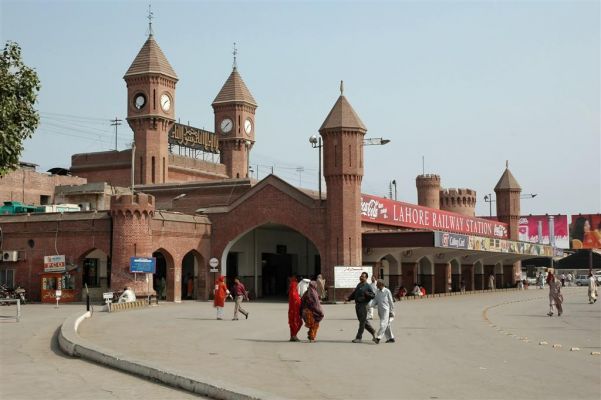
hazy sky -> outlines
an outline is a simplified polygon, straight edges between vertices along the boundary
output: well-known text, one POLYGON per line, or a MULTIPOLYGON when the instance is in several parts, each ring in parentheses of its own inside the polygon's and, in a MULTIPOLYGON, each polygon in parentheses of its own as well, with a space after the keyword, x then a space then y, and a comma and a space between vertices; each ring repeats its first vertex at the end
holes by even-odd
MULTIPOLYGON (((506 160, 525 193, 538 193, 536 198, 522 201, 522 213, 601 213, 600 64, 600 6, 598 1, 472 1, 360 2, 152 1, 154 36, 179 77, 176 96, 176 117, 195 126, 215 130, 211 103, 232 70, 232 42, 238 42, 238 69, 259 105, 256 116, 256 143, 250 158, 262 179, 273 165, 275 174, 296 185, 317 189, 317 153, 307 141, 318 129, 339 95, 339 80, 345 81, 345 94, 368 129, 367 137, 384 137, 392 140, 388 145, 365 147, 364 193, 387 196, 389 181, 396 180, 399 200, 416 203, 415 176, 422 172, 422 155, 425 159, 425 172, 441 174, 443 187, 468 187, 478 192, 477 214, 489 214, 483 195, 490 193, 504 170, 506 160)), ((43 120, 33 139, 26 141, 22 160, 37 163, 42 172, 54 166, 70 167, 70 154, 114 149, 114 131, 108 120, 126 117, 126 87, 122 77, 146 39, 148 1, 0 1, 1 39, 18 41, 27 64, 36 68, 42 83, 38 106, 43 120)), ((134 136, 126 123, 119 129, 119 149, 125 149, 134 136)))

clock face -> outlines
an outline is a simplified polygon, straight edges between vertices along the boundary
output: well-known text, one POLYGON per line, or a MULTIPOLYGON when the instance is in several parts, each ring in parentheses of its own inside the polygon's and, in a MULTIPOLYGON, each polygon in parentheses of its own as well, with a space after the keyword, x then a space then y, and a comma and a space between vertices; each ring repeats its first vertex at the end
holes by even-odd
POLYGON ((231 119, 227 118, 225 119, 223 119, 220 125, 221 132, 225 134, 229 133, 232 129, 233 127, 233 123, 231 119))
POLYGON ((245 120, 244 127, 245 133, 249 136, 252 131, 252 122, 250 119, 246 119, 248 120, 245 120))
POLYGON ((160 98, 160 105, 164 112, 168 112, 170 110, 171 106, 171 101, 170 97, 166 94, 162 94, 160 98))
POLYGON ((139 94, 135 96, 134 103, 135 108, 139 110, 143 108, 146 102, 146 99, 144 95, 143 94, 139 94))

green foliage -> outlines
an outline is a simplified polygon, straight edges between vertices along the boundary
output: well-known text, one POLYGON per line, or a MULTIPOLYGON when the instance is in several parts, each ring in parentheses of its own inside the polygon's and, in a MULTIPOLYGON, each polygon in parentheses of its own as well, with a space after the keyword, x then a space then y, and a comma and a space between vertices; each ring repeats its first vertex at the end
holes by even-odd
POLYGON ((24 64, 21 58, 21 49, 17 43, 8 40, 0 57, 0 177, 18 167, 19 157, 23 150, 23 141, 31 136, 39 124, 39 114, 34 108, 40 86, 40 82, 36 71, 24 64))

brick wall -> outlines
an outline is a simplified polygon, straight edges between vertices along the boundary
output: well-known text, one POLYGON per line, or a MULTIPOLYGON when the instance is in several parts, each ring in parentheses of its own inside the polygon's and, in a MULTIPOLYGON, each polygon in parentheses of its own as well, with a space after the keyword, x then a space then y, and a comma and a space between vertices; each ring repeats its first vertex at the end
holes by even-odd
POLYGON ((32 169, 18 169, 0 178, 0 202, 9 201, 18 201, 27 204, 31 204, 40 205, 41 196, 48 196, 50 205, 54 202, 54 190, 55 186, 64 185, 76 185, 85 184, 86 180, 84 177, 52 175, 38 172, 32 169))

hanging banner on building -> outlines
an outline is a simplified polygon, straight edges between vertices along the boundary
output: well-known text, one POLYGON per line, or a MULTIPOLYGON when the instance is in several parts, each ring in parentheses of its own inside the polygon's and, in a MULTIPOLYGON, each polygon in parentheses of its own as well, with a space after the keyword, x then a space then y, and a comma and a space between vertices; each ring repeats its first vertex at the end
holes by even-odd
POLYGON ((505 253, 523 255, 531 255, 534 257, 541 256, 546 257, 563 256, 563 250, 559 248, 554 248, 548 245, 492 238, 483 237, 468 235, 454 234, 446 232, 435 232, 435 247, 443 248, 462 249, 480 251, 505 253))
MULTIPOLYGON (((521 216, 519 220, 519 240, 522 241, 534 243, 539 243, 538 230, 539 221, 542 225, 542 244, 550 244, 549 231, 549 215, 529 215, 527 216, 521 216)), ((568 219, 567 215, 553 215, 553 221, 555 241, 555 246, 560 248, 567 249, 569 248, 569 238, 568 219)))
POLYGON ((441 230, 463 234, 467 234, 497 238, 507 238, 508 230, 507 225, 498 221, 466 216, 455 213, 391 200, 370 195, 363 194, 361 198, 361 221, 401 227, 434 230, 441 230))
POLYGON ((372 274, 372 266, 334 266, 334 274, 335 288, 355 288, 359 282, 360 275, 364 272, 366 272, 370 278, 372 274))
POLYGON ((571 239, 570 248, 575 249, 580 249, 584 248, 591 249, 601 249, 601 214, 580 214, 576 215, 572 215, 570 230, 570 237, 571 239))
POLYGON ((212 153, 219 153, 219 149, 218 136, 213 132, 176 123, 175 123, 170 130, 168 136, 168 140, 169 144, 181 146, 212 153))
POLYGON ((130 257, 130 273, 156 273, 156 257, 130 257))
POLYGON ((65 272, 66 268, 65 255, 55 255, 51 256, 44 256, 44 272, 65 272))

